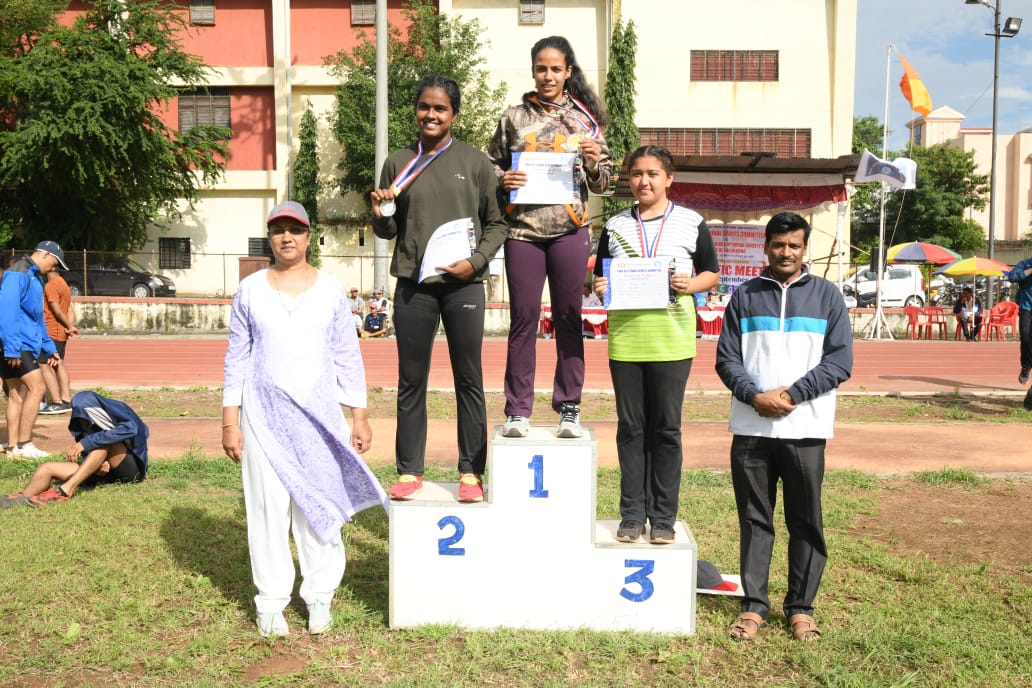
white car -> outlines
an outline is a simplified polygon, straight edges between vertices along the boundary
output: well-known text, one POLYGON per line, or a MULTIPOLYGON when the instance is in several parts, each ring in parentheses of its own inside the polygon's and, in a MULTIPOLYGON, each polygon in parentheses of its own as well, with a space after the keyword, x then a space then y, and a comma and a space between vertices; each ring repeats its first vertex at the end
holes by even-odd
MULTIPOLYGON (((882 306, 923 306, 927 297, 927 288, 919 265, 901 263, 886 266, 882 279, 882 306)), ((847 275, 843 281, 843 288, 849 287, 858 300, 860 306, 873 305, 877 284, 877 272, 867 267, 860 267, 847 275)), ((934 276, 930 286, 934 290, 943 285, 943 277, 934 276)))

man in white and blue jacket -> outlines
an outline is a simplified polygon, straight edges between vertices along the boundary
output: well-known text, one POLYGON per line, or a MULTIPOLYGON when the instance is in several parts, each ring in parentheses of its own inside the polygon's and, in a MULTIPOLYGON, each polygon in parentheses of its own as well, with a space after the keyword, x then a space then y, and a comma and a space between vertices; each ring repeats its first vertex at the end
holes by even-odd
POLYGON ((821 498, 826 440, 833 435, 836 387, 850 377, 853 362, 851 325, 842 295, 833 283, 810 274, 802 264, 811 229, 800 215, 784 212, 771 218, 766 227, 765 246, 768 268, 736 289, 726 309, 716 357, 716 371, 733 395, 730 424, 732 434, 731 469, 740 527, 740 565, 744 597, 740 615, 728 630, 732 638, 748 641, 765 623, 769 613, 768 578, 774 540, 773 514, 779 478, 783 485, 785 519, 788 532, 788 590, 782 606, 790 627, 797 640, 814 641, 821 637, 813 618, 813 604, 827 558, 823 527, 821 498))

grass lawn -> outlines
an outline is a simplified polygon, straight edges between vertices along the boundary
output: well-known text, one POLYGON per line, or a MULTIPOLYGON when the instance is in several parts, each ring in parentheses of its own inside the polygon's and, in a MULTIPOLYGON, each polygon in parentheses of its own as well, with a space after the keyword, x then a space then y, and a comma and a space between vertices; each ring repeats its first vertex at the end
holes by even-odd
MULTIPOLYGON (((988 555, 950 546, 949 531, 967 518, 962 506, 952 522, 907 523, 907 494, 942 494, 962 505, 994 495, 1027 499, 1030 484, 984 479, 960 471, 882 480, 851 471, 828 474, 824 499, 826 531, 831 558, 817 602, 817 619, 825 635, 818 645, 793 642, 778 613, 753 644, 727 640, 725 630, 737 612, 737 598, 699 596, 696 636, 676 637, 633 633, 496 631, 475 633, 444 625, 393 631, 388 628, 387 517, 381 509, 365 511, 344 530, 349 565, 333 608, 335 628, 316 639, 304 632, 304 606, 297 598, 286 614, 294 633, 273 642, 257 636, 238 467, 222 458, 186 454, 181 460, 156 463, 145 483, 84 491, 68 503, 36 509, 21 507, 0 511, 0 686, 688 686, 1027 686, 1032 679, 1032 646, 1027 629, 1032 612, 1032 568, 1026 546, 988 555), (922 553, 904 537, 910 527, 945 533, 942 546, 922 553)), ((733 573, 738 565, 737 525, 729 474, 693 470, 684 474, 680 517, 692 527, 702 557, 733 573)), ((616 517, 619 473, 602 469, 598 481, 598 517, 616 517)), ((0 460, 0 491, 20 490, 36 465, 29 460, 0 460)), ((770 591, 776 607, 784 593, 786 533, 779 530, 770 591)), ((455 604, 477 604, 476 581, 454 581, 455 604)), ((379 477, 386 485, 393 479, 393 467, 384 467, 379 477)))

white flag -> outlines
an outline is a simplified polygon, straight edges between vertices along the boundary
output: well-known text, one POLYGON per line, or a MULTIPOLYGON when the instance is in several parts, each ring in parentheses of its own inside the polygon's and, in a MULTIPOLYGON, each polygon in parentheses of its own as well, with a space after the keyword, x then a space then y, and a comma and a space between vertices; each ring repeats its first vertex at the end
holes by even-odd
POLYGON ((854 182, 883 181, 891 186, 902 189, 916 189, 916 171, 917 165, 914 160, 906 158, 897 158, 890 162, 882 160, 865 149, 860 160, 854 182))

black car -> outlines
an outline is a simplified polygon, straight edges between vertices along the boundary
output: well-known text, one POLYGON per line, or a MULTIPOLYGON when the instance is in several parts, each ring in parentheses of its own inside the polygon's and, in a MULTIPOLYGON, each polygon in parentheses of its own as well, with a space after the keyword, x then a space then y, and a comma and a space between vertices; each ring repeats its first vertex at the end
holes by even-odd
POLYGON ((127 296, 143 298, 148 297, 176 297, 176 286, 170 278, 151 273, 127 257, 107 254, 87 254, 85 270, 83 266, 83 253, 68 251, 65 259, 70 269, 62 273, 73 296, 127 296))

